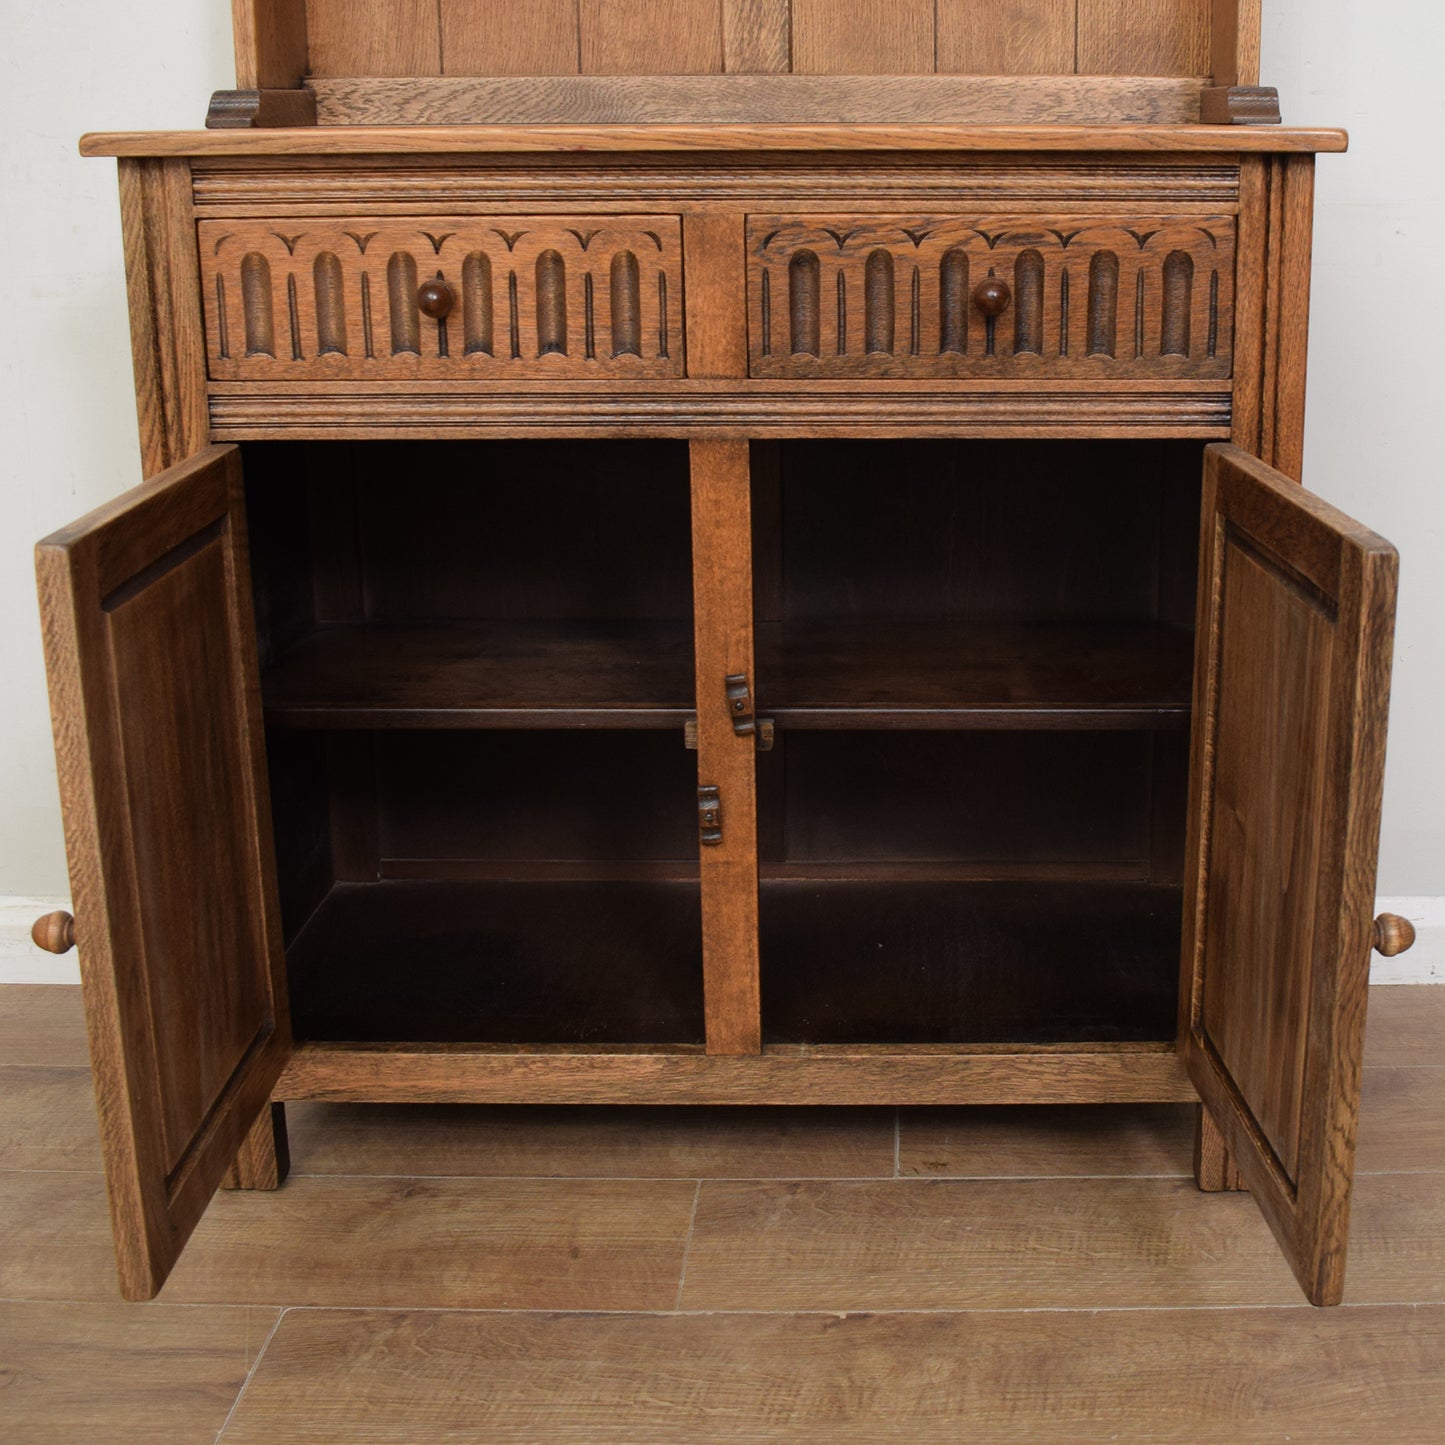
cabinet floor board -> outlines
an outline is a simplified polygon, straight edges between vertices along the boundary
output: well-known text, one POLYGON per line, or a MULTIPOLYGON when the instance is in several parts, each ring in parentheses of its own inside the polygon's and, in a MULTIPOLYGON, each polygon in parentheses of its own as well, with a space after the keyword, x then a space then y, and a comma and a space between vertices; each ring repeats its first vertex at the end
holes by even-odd
POLYGON ((296 1040, 615 1044, 700 1044, 703 1040, 699 889, 694 882, 463 883, 392 881, 335 886, 287 952, 296 1040))
POLYGON ((1181 897, 1179 889, 1138 883, 987 883, 765 882, 761 890, 763 1032, 766 1043, 1048 1043, 1167 1040, 1174 1033, 1181 897))

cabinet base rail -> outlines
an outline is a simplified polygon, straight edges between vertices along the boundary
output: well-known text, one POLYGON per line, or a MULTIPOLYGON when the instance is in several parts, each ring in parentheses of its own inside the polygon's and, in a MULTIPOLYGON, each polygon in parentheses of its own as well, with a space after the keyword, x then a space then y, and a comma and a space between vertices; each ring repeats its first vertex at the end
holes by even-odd
POLYGON ((1071 1045, 1026 1049, 992 1046, 771 1046, 749 1057, 708 1055, 698 1048, 627 1050, 610 1045, 591 1050, 573 1047, 534 1049, 315 1043, 298 1047, 273 1093, 275 1101, 596 1104, 645 1103, 771 1105, 828 1104, 1063 1104, 1198 1102, 1173 1045, 1071 1045))

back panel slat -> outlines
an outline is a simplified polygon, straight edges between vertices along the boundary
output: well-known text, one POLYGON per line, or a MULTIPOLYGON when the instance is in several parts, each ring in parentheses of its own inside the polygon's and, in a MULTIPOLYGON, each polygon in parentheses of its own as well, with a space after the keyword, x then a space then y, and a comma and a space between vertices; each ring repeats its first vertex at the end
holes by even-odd
POLYGON ((937 70, 941 73, 994 74, 1069 74, 1075 69, 1076 20, 1077 0, 936 0, 937 28, 937 70))

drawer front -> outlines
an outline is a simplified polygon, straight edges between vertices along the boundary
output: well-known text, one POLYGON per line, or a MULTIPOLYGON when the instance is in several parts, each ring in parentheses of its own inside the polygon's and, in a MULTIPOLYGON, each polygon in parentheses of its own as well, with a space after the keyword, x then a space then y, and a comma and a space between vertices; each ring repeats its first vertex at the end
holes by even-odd
POLYGON ((1100 381, 1147 378, 1212 379, 1231 375, 1236 221, 1233 215, 1164 216, 954 215, 934 214, 749 215, 747 227, 750 374, 760 378, 978 378, 1100 381))
POLYGON ((212 380, 452 380, 544 378, 651 379, 683 375, 683 307, 680 221, 676 215, 636 216, 521 216, 203 221, 198 226, 209 370, 212 380), (422 312, 418 287, 440 278, 450 291, 450 311, 440 320, 422 312))

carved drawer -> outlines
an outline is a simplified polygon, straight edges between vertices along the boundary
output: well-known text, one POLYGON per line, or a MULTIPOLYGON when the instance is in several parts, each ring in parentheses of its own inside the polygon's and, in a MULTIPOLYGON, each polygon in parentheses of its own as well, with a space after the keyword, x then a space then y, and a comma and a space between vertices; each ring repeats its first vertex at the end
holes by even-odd
POLYGON ((198 230, 209 374, 213 380, 453 380, 543 378, 664 379, 683 375, 683 308, 680 222, 674 214, 641 216, 406 218, 201 221, 198 230), (427 282, 443 285, 419 296, 427 282))
POLYGON ((750 373, 759 378, 947 378, 1051 379, 1226 378, 1231 376, 1236 222, 1232 215, 1030 216, 933 214, 749 215, 747 226, 750 373))

